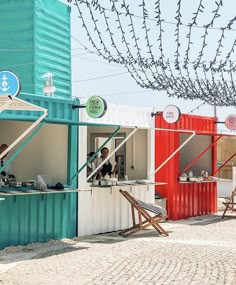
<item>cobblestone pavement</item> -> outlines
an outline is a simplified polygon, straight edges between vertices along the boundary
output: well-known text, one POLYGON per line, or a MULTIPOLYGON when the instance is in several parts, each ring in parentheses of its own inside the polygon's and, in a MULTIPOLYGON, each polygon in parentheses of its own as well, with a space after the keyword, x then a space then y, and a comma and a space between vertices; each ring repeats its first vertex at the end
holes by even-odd
POLYGON ((174 222, 169 221, 161 225, 169 232, 169 237, 158 236, 157 232, 151 229, 146 230, 126 239, 114 233, 71 239, 65 239, 61 241, 53 241, 43 244, 34 244, 23 247, 8 248, 0 252, 0 285, 22 284, 27 285, 46 285, 115 284, 134 284, 189 285, 236 285, 236 217, 226 218, 222 220, 220 216, 214 215, 208 215, 174 222))

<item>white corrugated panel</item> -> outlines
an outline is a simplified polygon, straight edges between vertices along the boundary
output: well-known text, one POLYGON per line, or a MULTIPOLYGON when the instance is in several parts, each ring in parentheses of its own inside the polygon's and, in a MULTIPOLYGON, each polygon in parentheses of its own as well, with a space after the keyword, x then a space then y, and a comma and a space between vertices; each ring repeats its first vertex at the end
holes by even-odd
POLYGON ((126 199, 119 191, 120 188, 127 191, 134 197, 145 202, 154 203, 154 185, 136 185, 134 186, 124 186, 102 187, 94 187, 87 191, 82 190, 78 192, 78 236, 83 236, 88 235, 108 232, 120 230, 125 229, 132 226, 131 208, 130 204, 126 199))
POLYGON ((154 126, 154 117, 151 116, 152 110, 153 109, 148 108, 144 108, 128 106, 124 105, 112 104, 108 103, 107 106, 107 110, 106 114, 102 117, 97 119, 92 118, 88 116, 85 109, 79 109, 79 118, 80 122, 96 123, 109 124, 113 124, 120 125, 124 127, 132 127, 136 126, 140 128, 153 128, 154 126))

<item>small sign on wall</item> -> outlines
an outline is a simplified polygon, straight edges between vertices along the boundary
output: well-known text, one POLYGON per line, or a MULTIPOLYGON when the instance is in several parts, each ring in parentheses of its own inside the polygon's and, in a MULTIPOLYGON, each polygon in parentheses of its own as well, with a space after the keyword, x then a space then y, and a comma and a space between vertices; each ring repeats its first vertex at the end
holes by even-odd
POLYGON ((181 114, 180 110, 177 106, 173 105, 169 105, 165 107, 163 111, 163 119, 168 123, 173 124, 171 123, 176 123, 180 118, 181 114))
POLYGON ((225 126, 230 130, 236 130, 236 115, 232 114, 228 116, 227 116, 225 120, 225 126))
POLYGON ((0 71, 0 96, 2 96, 4 95, 13 97, 18 95, 20 91, 20 81, 17 75, 14 73, 10 71, 0 71))
POLYGON ((93 96, 89 98, 86 104, 86 110, 88 115, 93 118, 99 118, 106 114, 107 108, 107 104, 105 100, 99 96, 93 96))

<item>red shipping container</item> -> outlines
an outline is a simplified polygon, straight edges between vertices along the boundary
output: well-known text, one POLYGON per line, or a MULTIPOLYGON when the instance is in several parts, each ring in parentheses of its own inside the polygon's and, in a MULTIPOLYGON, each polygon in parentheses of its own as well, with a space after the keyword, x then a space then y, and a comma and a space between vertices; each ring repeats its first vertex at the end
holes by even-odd
MULTIPOLYGON (((155 181, 161 182, 165 182, 168 184, 156 186, 156 191, 163 197, 167 198, 167 205, 168 219, 175 220, 211 213, 215 213, 217 210, 217 185, 215 181, 193 182, 179 182, 179 176, 183 170, 180 167, 181 156, 183 156, 183 151, 177 151, 173 156, 173 154, 181 145, 183 138, 180 137, 183 135, 190 137, 191 131, 196 133, 195 140, 199 137, 199 149, 195 147, 194 151, 198 153, 192 161, 192 163, 185 165, 186 167, 189 165, 193 167, 196 160, 208 153, 208 166, 211 170, 210 175, 216 171, 217 165, 217 147, 215 142, 220 138, 217 135, 216 117, 210 117, 182 114, 180 120, 176 123, 170 124, 164 121, 162 114, 159 111, 155 118, 155 168, 159 168, 155 175, 155 181), (207 138, 210 143, 208 146, 204 145, 203 150, 201 147, 201 135, 207 138)), ((191 140, 187 143, 191 145, 191 140)), ((191 152, 191 147, 187 150, 191 152)), ((182 150, 186 147, 184 146, 182 150)))

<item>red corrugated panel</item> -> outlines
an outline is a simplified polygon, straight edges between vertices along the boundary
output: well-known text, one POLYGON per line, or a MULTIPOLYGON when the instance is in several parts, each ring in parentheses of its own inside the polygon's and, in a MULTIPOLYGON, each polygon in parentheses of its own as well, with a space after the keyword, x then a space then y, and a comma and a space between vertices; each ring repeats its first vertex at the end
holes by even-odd
POLYGON ((183 219, 195 216, 204 215, 210 213, 215 213, 217 209, 215 204, 216 198, 217 190, 216 182, 203 182, 197 183, 179 183, 178 187, 178 191, 177 198, 178 202, 174 212, 173 219, 183 219))
MULTIPOLYGON (((178 183, 179 167, 179 153, 177 153, 156 173, 155 180, 158 181, 162 181, 167 182, 167 185, 156 187, 156 191, 161 195, 167 199, 167 210, 169 219, 175 220, 210 213, 216 212, 217 208, 217 204, 216 200, 217 196, 216 189, 216 183, 178 183)), ((212 140, 216 134, 216 118, 212 117, 205 117, 192 115, 182 114, 181 118, 176 124, 170 124, 166 123, 161 115, 155 118, 155 128, 174 129, 185 130, 189 131, 192 130, 199 134, 212 135, 212 140)), ((155 164, 156 168, 162 164, 180 145, 180 139, 179 132, 173 132, 156 130, 155 135, 155 164)), ((214 172, 216 165, 216 146, 213 146, 212 151, 212 168, 214 172)))
MULTIPOLYGON (((182 113, 181 118, 175 125, 175 128, 189 130, 193 130, 200 134, 208 133, 211 134, 215 134, 216 132, 216 118, 214 117, 199 116, 193 115, 183 114, 182 113)), ((163 120, 161 116, 160 115, 161 119, 163 120)))

